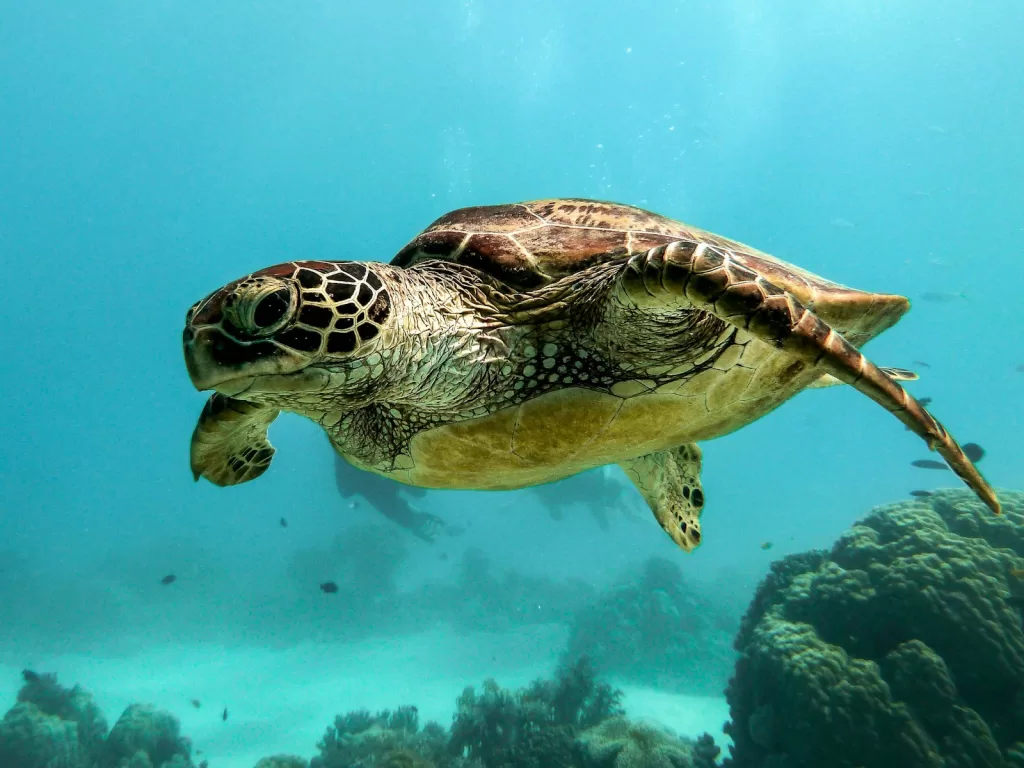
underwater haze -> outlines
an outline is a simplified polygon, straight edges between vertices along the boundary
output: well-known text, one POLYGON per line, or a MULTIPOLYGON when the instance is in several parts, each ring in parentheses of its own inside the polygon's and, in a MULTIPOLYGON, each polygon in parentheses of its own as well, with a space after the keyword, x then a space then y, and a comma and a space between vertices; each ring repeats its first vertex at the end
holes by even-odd
MULTIPOLYGON (((769 4, 752 0, 508 1, 76 2, 0 2, 0 257, 4 272, 0 521, 0 713, 39 687, 81 684, 109 720, 90 748, 81 717, 16 708, 0 726, 0 768, 123 768, 251 768, 262 756, 296 755, 263 768, 385 766, 451 767, 419 742, 400 742, 406 758, 346 754, 338 714, 409 707, 448 728, 461 766, 554 766, 553 758, 499 758, 460 728, 489 705, 458 697, 491 677, 519 703, 531 697, 514 691, 536 679, 579 682, 596 702, 614 685, 627 717, 673 730, 680 742, 670 765, 710 766, 716 758, 697 738, 706 730, 738 768, 761 766, 725 723, 744 717, 732 678, 754 619, 741 623, 760 581, 785 557, 830 548, 874 508, 894 501, 944 511, 924 493, 953 488, 955 504, 974 504, 954 473, 911 465, 938 456, 883 408, 849 386, 808 390, 738 432, 703 443, 703 543, 691 554, 674 545, 619 467, 594 469, 556 484, 514 491, 401 491, 347 474, 315 422, 285 413, 269 430, 277 455, 265 476, 228 489, 191 477, 188 443, 208 395, 194 390, 181 355, 185 313, 196 301, 243 275, 291 259, 387 261, 441 214, 463 207, 559 197, 592 198, 637 206, 746 243, 846 286, 909 297, 911 312, 864 349, 873 362, 919 373, 907 386, 960 442, 980 445, 979 469, 996 489, 1023 489, 1024 233, 1024 5, 1013 0, 885 3, 877 0, 769 4), (138 745, 117 753, 105 730, 134 702, 168 713, 175 749, 162 754, 138 745), (77 722, 55 747, 32 718, 77 722)), ((570 717, 573 767, 602 768, 592 733, 618 716, 570 717)), ((1011 626, 1024 600, 1024 549, 1002 567, 1011 626)), ((948 764, 1024 766, 1024 728, 991 724, 991 743, 1022 762, 948 764)), ((1024 701, 1023 640, 1001 678, 1021 680, 1006 701, 1024 701)), ((766 756, 782 743, 743 726, 766 756)), ((373 728, 404 733, 392 720, 378 718, 373 728)))

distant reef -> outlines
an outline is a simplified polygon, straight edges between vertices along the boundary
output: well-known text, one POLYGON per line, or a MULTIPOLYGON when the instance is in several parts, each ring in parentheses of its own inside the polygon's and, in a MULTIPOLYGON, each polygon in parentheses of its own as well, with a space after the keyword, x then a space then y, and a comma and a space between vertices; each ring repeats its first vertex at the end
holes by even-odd
MULTIPOLYGON (((494 680, 486 680, 479 690, 468 686, 456 700, 456 712, 449 728, 432 721, 421 725, 415 705, 375 712, 359 709, 337 717, 317 745, 319 752, 311 761, 299 756, 278 755, 261 759, 255 768, 713 768, 720 751, 709 734, 692 741, 661 727, 629 720, 620 705, 621 693, 597 679, 589 662, 583 659, 558 669, 553 679, 539 680, 517 690, 502 689, 494 680)), ((68 689, 59 685, 55 676, 27 671, 17 702, 0 724, 0 765, 4 768, 216 768, 216 760, 193 763, 191 742, 180 734, 179 722, 170 714, 142 704, 131 704, 110 731, 91 695, 78 686, 68 689)))
POLYGON ((726 693, 732 718, 726 729, 735 742, 725 766, 744 768, 1024 768, 1024 493, 1000 493, 1004 514, 996 517, 968 492, 956 490, 878 508, 843 534, 831 550, 792 555, 774 564, 745 615, 734 646, 741 655, 726 693))
POLYGON ((638 574, 629 576, 601 593, 588 605, 577 610, 571 618, 569 639, 562 658, 566 662, 587 656, 601 672, 623 682, 637 683, 669 692, 720 695, 737 659, 730 646, 738 621, 704 590, 688 583, 678 563, 664 558, 650 558, 638 574))
POLYGON ((144 704, 134 704, 128 707, 111 730, 90 693, 76 685, 69 689, 60 685, 55 675, 24 670, 24 684, 17 695, 17 702, 0 722, 0 765, 4 768, 198 768, 191 758, 192 748, 189 740, 181 735, 179 722, 173 715, 144 704))
POLYGON ((621 693, 598 681, 586 659, 573 664, 560 667, 553 680, 539 680, 519 690, 502 689, 494 680, 486 680, 480 690, 468 686, 458 698, 455 716, 449 729, 433 722, 420 726, 415 706, 372 714, 362 709, 337 718, 318 745, 320 754, 311 761, 310 768, 544 768, 714 768, 719 751, 709 734, 692 741, 660 727, 629 721, 619 704, 621 693))
MULTIPOLYGON (((724 768, 1024 768, 1024 493, 1001 492, 1004 514, 996 518, 969 493, 957 489, 877 508, 843 534, 831 549, 792 555, 774 563, 746 612, 733 644, 739 657, 726 691, 731 717, 725 728, 733 741, 724 768)), ((720 751, 707 733, 694 740, 650 724, 631 721, 620 707, 621 693, 599 679, 585 653, 597 653, 604 666, 623 674, 643 675, 646 663, 671 680, 671 663, 691 672, 695 665, 717 663, 692 642, 709 632, 687 615, 702 612, 701 603, 688 596, 672 563, 653 561, 639 579, 610 589, 577 621, 570 646, 554 677, 511 691, 490 680, 462 691, 451 724, 421 723, 414 705, 372 713, 359 709, 337 717, 318 744, 314 759, 282 755, 262 759, 256 768, 713 768, 720 751), (666 656, 660 667, 649 658, 652 653, 666 656)), ((55 677, 27 671, 17 703, 0 723, 0 766, 23 768, 194 768, 191 746, 172 715, 144 705, 131 705, 111 730, 86 690, 60 687, 55 677)))

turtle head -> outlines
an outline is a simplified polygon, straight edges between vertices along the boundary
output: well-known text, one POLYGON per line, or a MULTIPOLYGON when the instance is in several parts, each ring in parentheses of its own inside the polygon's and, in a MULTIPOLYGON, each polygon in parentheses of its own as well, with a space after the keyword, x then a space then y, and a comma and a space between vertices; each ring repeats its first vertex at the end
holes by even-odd
POLYGON ((225 395, 287 408, 289 399, 303 394, 302 402, 309 407, 309 394, 318 392, 333 399, 368 392, 381 368, 366 360, 374 353, 391 318, 391 298, 380 276, 371 265, 358 262, 297 261, 266 268, 224 286, 193 306, 186 315, 183 343, 186 366, 194 386, 200 390, 215 390, 225 395))

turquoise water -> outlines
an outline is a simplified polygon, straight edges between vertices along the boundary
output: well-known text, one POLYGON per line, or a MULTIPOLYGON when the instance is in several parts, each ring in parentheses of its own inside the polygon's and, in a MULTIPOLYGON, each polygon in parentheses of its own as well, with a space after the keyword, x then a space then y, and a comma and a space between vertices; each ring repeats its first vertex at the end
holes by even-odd
MULTIPOLYGON (((462 530, 426 543, 335 488, 333 456, 315 424, 283 416, 270 432, 279 454, 264 478, 229 490, 191 481, 187 444, 206 396, 193 391, 181 359, 181 321, 192 302, 245 273, 291 259, 386 260, 441 213, 464 206, 563 196, 599 198, 637 205, 743 241, 844 284, 911 297, 912 312, 867 348, 872 360, 921 373, 910 387, 960 440, 984 445, 983 473, 998 488, 1020 488, 1023 243, 1024 6, 1014 2, 887 3, 850 1, 782 7, 753 2, 519 3, 472 0, 430 3, 0 3, 0 256, 4 269, 0 526, 0 657, 9 673, 0 688, 12 704, 22 666, 55 673, 103 695, 104 675, 136 681, 109 696, 108 719, 130 700, 151 700, 183 719, 185 733, 206 734, 211 767, 251 764, 243 745, 312 756, 316 744, 290 737, 301 726, 320 734, 328 721, 272 696, 275 670, 292 683, 316 672, 318 654, 296 659, 300 643, 314 638, 326 656, 375 639, 412 658, 416 632, 450 626, 490 633, 498 651, 473 662, 461 641, 433 638, 432 662, 451 671, 436 695, 446 702, 492 673, 506 686, 550 671, 566 640, 559 633, 586 593, 634 576, 651 556, 676 561, 701 614, 721 613, 721 627, 701 642, 727 649, 740 615, 773 559, 831 543, 868 510, 920 488, 958 487, 955 477, 909 466, 928 450, 885 411, 847 387, 805 392, 752 426, 704 445, 704 544, 690 556, 676 550, 623 477, 611 477, 621 497, 590 475, 563 502, 539 492, 432 492, 408 502, 462 530), (253 714, 245 722, 197 720, 180 680, 215 640, 219 670, 257 654, 267 684, 243 706, 212 685, 208 697, 253 714), (527 585, 486 591, 477 614, 461 615, 443 585, 481 583, 466 552, 527 585), (355 598, 326 604, 317 584, 332 579, 386 596, 389 608, 355 598), (419 612, 412 618, 397 597, 414 593, 419 612), (540 626, 555 634, 509 641, 540 626), (267 736, 259 724, 295 722, 267 736)), ((398 678, 380 676, 325 705, 326 712, 414 703, 420 661, 410 661, 398 678)), ((720 671, 686 681, 623 680, 674 693, 712 696, 728 674, 720 671)))

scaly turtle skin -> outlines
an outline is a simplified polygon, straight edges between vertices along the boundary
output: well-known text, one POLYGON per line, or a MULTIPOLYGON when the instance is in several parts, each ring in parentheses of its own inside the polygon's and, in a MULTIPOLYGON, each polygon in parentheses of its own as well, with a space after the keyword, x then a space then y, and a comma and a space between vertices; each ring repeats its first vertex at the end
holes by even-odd
POLYGON ((941 425, 896 382, 914 375, 895 369, 878 369, 857 348, 894 324, 910 307, 905 297, 863 292, 840 286, 739 243, 629 206, 585 200, 548 200, 456 210, 439 219, 402 249, 391 263, 295 261, 263 269, 225 286, 192 307, 186 318, 183 352, 192 381, 198 390, 214 390, 194 432, 191 451, 192 472, 222 486, 246 482, 264 473, 274 455, 266 431, 281 409, 301 414, 321 424, 340 455, 355 466, 419 487, 505 490, 548 482, 600 465, 619 463, 637 486, 665 531, 687 552, 700 544, 700 442, 725 435, 767 414, 804 388, 845 382, 886 408, 942 455, 953 470, 998 514, 999 505, 991 488, 941 425))

